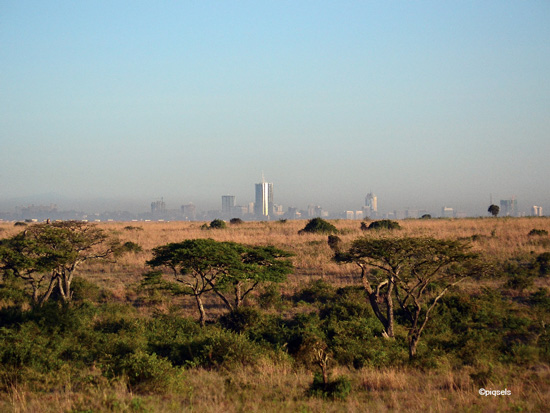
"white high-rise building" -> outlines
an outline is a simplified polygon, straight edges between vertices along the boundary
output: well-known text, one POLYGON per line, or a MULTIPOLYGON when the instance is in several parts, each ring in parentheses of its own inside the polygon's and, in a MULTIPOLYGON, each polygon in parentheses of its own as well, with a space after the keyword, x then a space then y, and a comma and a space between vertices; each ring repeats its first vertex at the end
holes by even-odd
POLYGON ((264 176, 262 174, 262 182, 255 185, 256 194, 255 198, 254 211, 256 216, 261 217, 268 217, 272 214, 273 208, 273 183, 265 182, 264 176))

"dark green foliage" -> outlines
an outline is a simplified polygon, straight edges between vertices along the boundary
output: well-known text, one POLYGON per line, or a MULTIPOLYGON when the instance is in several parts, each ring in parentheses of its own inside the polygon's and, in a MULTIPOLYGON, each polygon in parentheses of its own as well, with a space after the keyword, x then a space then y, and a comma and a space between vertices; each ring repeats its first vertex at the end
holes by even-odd
POLYGON ((167 360, 157 356, 155 353, 150 354, 142 351, 136 351, 123 358, 117 367, 117 374, 127 377, 129 387, 131 391, 141 393, 156 393, 168 390, 174 382, 182 380, 181 370, 173 368, 171 363, 167 360))
POLYGON ((313 303, 318 302, 325 303, 335 297, 335 288, 322 279, 318 279, 311 282, 308 286, 301 290, 296 293, 293 298, 296 302, 303 301, 309 303, 313 303))
POLYGON ((214 220, 210 222, 210 228, 213 229, 223 229, 227 227, 227 225, 224 220, 218 219, 214 219, 214 220))
POLYGON ((390 220, 385 219, 385 220, 372 221, 368 227, 369 230, 394 230, 401 229, 401 228, 398 222, 390 220))
POLYGON ((369 229, 367 224, 365 223, 367 222, 361 222, 360 229, 362 231, 367 231, 369 229))
POLYGON ((16 226, 25 226, 29 225, 27 223, 18 221, 19 222, 15 222, 14 225, 14 226, 18 227, 16 226))
POLYGON ((546 252, 537 256, 536 260, 536 264, 538 267, 540 276, 543 276, 550 275, 550 252, 546 252))
POLYGON ((421 219, 430 219, 433 217, 429 214, 423 214, 421 217, 421 219))
POLYGON ((493 204, 488 207, 488 212, 492 214, 495 217, 497 217, 500 211, 500 207, 496 205, 493 204))
POLYGON ((532 229, 528 234, 528 236, 548 236, 548 232, 547 230, 539 229, 532 229))
POLYGON ((336 235, 329 235, 328 238, 328 244, 331 249, 335 252, 339 252, 342 248, 342 240, 336 235))
POLYGON ((127 241, 122 246, 120 250, 120 252, 137 253, 142 252, 143 250, 141 246, 135 242, 127 241))
POLYGON ((315 373, 313 382, 308 390, 309 396, 324 398, 345 400, 351 392, 351 381, 345 376, 340 376, 333 379, 329 379, 327 383, 324 382, 322 374, 318 373, 315 373))
POLYGON ((283 305, 282 297, 279 286, 274 283, 270 283, 265 286, 261 292, 257 297, 257 303, 263 310, 273 308, 281 309, 283 305))
MULTIPOLYGON (((218 296, 230 311, 241 306, 247 296, 259 285, 266 282, 282 282, 293 269, 292 263, 287 259, 292 254, 271 246, 248 246, 232 242, 220 242, 209 239, 197 239, 167 244, 153 249, 153 258, 146 263, 153 268, 165 268, 169 270, 176 281, 183 287, 182 292, 186 293, 195 297, 200 316, 200 321, 203 326, 206 321, 206 316, 202 298, 204 294, 212 292, 218 296)), ((151 285, 156 282, 160 284, 165 283, 158 274, 146 281, 151 285)))
POLYGON ((336 227, 327 221, 320 218, 314 218, 309 220, 305 227, 299 231, 299 234, 306 233, 316 233, 329 234, 338 233, 336 227))
POLYGON ((233 218, 231 219, 230 220, 230 224, 233 225, 239 225, 244 223, 244 221, 242 219, 238 218, 233 218))
POLYGON ((72 300, 73 292, 71 286, 77 268, 84 262, 93 260, 104 259, 123 252, 120 243, 96 226, 78 221, 65 221, 56 223, 35 224, 30 226, 24 231, 10 238, 0 241, 0 268, 4 274, 8 272, 25 281, 31 291, 32 302, 33 306, 42 306, 54 292, 67 304, 72 300))

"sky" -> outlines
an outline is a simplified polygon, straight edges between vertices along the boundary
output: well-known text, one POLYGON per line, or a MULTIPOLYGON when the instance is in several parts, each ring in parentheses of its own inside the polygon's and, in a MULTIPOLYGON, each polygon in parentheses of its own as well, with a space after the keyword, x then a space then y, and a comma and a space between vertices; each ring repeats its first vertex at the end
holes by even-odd
POLYGON ((275 203, 303 208, 312 203, 329 210, 360 209, 368 192, 376 193, 380 211, 409 208, 438 212, 444 205, 476 215, 486 214, 490 200, 517 198, 520 210, 529 211, 531 205, 540 205, 550 214, 550 5, 548 1, 220 1, 0 1, 0 206, 41 195, 43 202, 103 202, 106 210, 123 206, 145 212, 152 201, 163 198, 171 209, 192 201, 201 209, 221 209, 221 195, 234 194, 238 205, 254 201, 254 185, 264 177, 274 184, 275 203))

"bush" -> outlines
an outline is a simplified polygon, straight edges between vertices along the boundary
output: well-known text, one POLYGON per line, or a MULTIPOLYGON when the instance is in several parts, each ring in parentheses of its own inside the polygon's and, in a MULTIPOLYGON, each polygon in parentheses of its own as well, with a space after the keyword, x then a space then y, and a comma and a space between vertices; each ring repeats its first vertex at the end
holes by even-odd
POLYGON ((122 250, 123 252, 134 253, 138 253, 143 251, 142 247, 138 244, 134 242, 128 241, 122 245, 122 250))
POLYGON ((313 381, 308 391, 308 394, 315 397, 346 400, 351 391, 351 381, 345 376, 340 376, 333 380, 329 379, 327 383, 324 383, 322 375, 319 373, 315 373, 313 381))
POLYGON ((548 231, 541 229, 532 229, 528 234, 528 236, 548 236, 548 231))
POLYGON ((329 301, 334 299, 336 293, 334 287, 321 279, 317 279, 319 280, 312 281, 309 286, 296 293, 293 298, 295 302, 304 301, 311 304, 318 302, 325 303, 329 301))
POLYGON ((150 393, 170 390, 173 386, 182 382, 181 369, 173 368, 170 362, 166 359, 160 358, 155 354, 149 354, 142 351, 137 351, 122 359, 118 368, 119 372, 123 375, 127 377, 130 389, 135 392, 146 393, 150 393))
POLYGON ((539 269, 539 273, 541 277, 542 276, 550 275, 550 252, 546 252, 537 256, 536 261, 536 263, 539 269))
POLYGON ((233 225, 239 225, 243 223, 244 221, 242 219, 238 218, 233 218, 231 219, 230 220, 230 224, 233 225))
POLYGON ((325 234, 338 233, 336 227, 327 221, 320 218, 314 218, 310 219, 304 228, 298 232, 299 234, 308 233, 323 233, 325 234))
POLYGON ((401 228, 398 222, 390 220, 378 220, 380 221, 375 221, 371 223, 368 227, 369 230, 384 230, 382 229, 390 230, 401 229, 401 228))
POLYGON ((342 240, 336 235, 329 235, 328 238, 328 244, 332 251, 338 252, 341 250, 342 246, 342 240))
POLYGON ((221 229, 226 228, 227 225, 226 225, 225 221, 224 221, 220 219, 213 219, 215 220, 211 221, 210 226, 211 229, 221 229))

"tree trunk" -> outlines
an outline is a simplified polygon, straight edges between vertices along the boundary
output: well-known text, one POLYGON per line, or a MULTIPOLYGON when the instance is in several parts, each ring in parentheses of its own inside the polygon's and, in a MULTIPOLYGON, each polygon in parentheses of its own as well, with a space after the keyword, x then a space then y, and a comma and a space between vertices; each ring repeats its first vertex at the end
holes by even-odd
POLYGON ((206 315, 202 301, 200 295, 195 295, 196 300, 198 309, 200 314, 199 322, 202 328, 203 327, 205 326, 206 315))
POLYGON ((241 287, 241 283, 239 282, 238 281, 235 285, 235 308, 238 309, 242 304, 241 287))
POLYGON ((386 331, 389 338, 394 338, 394 324, 393 301, 392 297, 393 287, 393 279, 389 281, 388 287, 387 294, 385 298, 387 309, 387 314, 386 318, 387 322, 386 331))
POLYGON ((417 351, 417 345, 419 341, 419 337, 416 335, 412 335, 409 341, 409 360, 411 360, 415 358, 417 351))

